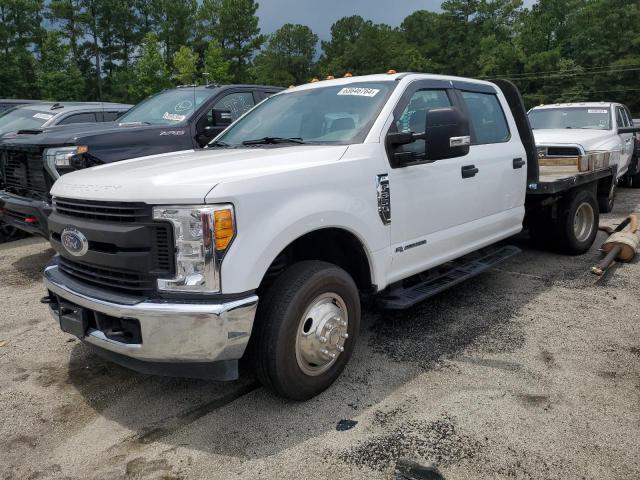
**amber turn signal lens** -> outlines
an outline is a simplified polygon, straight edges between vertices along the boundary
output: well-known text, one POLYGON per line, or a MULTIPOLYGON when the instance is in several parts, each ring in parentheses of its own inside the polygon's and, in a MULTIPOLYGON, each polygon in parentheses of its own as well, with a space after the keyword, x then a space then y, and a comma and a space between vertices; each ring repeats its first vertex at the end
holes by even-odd
POLYGON ((214 211, 214 228, 215 246, 216 250, 225 250, 231 242, 235 233, 235 228, 233 220, 233 214, 231 209, 226 209, 222 210, 214 211))

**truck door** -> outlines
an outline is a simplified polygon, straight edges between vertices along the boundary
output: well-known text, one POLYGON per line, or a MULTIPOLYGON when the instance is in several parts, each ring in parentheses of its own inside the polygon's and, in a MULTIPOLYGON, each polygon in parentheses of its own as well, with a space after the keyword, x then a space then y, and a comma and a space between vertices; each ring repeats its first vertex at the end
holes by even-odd
MULTIPOLYGON (((469 153, 463 156, 391 169, 389 173, 391 206, 391 242, 392 262, 390 282, 427 269, 492 243, 520 230, 524 214, 524 197, 526 189, 526 155, 514 123, 511 128, 516 132, 513 136, 494 90, 478 85, 482 92, 459 92, 448 83, 441 88, 425 87, 418 82, 411 85, 394 111, 394 119, 390 131, 422 133, 425 129, 426 113, 429 109, 452 106, 467 114, 471 124, 471 145, 469 153)), ((420 140, 397 148, 416 154, 425 148, 424 140, 420 140)))
MULTIPOLYGON (((483 219, 490 220, 493 216, 496 222, 505 222, 505 225, 521 224, 527 182, 526 154, 510 111, 505 112, 495 90, 484 85, 464 84, 458 83, 458 93, 468 113, 471 130, 471 142, 470 153, 479 171, 474 180, 477 189, 474 193, 475 203, 473 210, 474 220, 483 219), (511 127, 507 118, 507 113, 511 119, 511 127)), ((497 229, 502 228, 496 225, 497 229)))
MULTIPOLYGON (((389 169, 389 181, 391 201, 391 239, 392 267, 389 282, 429 268, 430 264, 437 264, 440 257, 448 251, 457 248, 449 243, 450 231, 457 226, 467 223, 471 217, 468 199, 470 183, 460 175, 462 166, 473 163, 468 156, 389 169)), ((436 82, 416 82, 411 84, 394 110, 394 120, 388 132, 425 132, 427 110, 455 106, 457 100, 449 82, 441 82, 440 88, 436 82)), ((417 157, 425 148, 425 140, 417 140, 413 143, 396 147, 395 152, 409 152, 417 157)))

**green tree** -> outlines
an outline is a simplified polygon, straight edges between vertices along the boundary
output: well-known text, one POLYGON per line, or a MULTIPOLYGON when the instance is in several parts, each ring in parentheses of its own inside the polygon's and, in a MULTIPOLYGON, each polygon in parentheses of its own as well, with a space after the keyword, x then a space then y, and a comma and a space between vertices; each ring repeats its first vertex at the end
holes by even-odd
POLYGON ((41 46, 44 30, 41 25, 42 20, 43 0, 13 0, 0 2, 0 82, 3 92, 3 96, 16 96, 28 98, 33 98, 37 93, 37 87, 35 83, 35 60, 32 52, 41 46))
POLYGON ((198 57, 189 47, 183 46, 174 54, 173 61, 175 73, 175 78, 178 84, 185 85, 195 84, 198 76, 198 65, 197 67, 198 57))
POLYGON ((332 37, 330 41, 323 43, 325 50, 325 55, 321 60, 321 69, 324 75, 341 75, 347 72, 359 74, 381 73, 391 69, 399 71, 424 71, 429 69, 428 61, 421 55, 418 48, 408 43, 402 31, 384 24, 374 24, 355 16, 340 20, 332 26, 332 37))
POLYGON ((37 71, 37 84, 39 88, 41 98, 52 100, 80 100, 84 91, 84 77, 75 63, 70 47, 61 43, 61 34, 55 31, 47 32, 46 38, 42 46, 37 71))
POLYGON ((230 63, 226 60, 222 50, 217 44, 216 42, 210 42, 204 54, 204 62, 203 75, 207 83, 225 84, 231 82, 232 76, 230 72, 230 63))
POLYGON ((286 24, 270 36, 265 49, 255 60, 255 72, 256 80, 261 83, 287 85, 304 83, 309 80, 313 66, 318 38, 309 27, 302 25, 286 24))
POLYGON ((156 34, 163 47, 166 63, 170 64, 174 54, 178 51, 181 46, 190 44, 194 36, 194 26, 196 23, 196 15, 198 11, 198 4, 196 0, 154 0, 151 4, 151 12, 156 34))
POLYGON ((254 52, 260 48, 267 38, 261 34, 256 13, 259 6, 254 0, 221 0, 219 11, 219 18, 218 25, 215 31, 215 37, 223 51, 224 58, 230 63, 229 67, 233 80, 237 82, 247 81, 249 77, 249 65, 254 52))
POLYGON ((140 58, 134 63, 133 74, 133 83, 130 85, 129 92, 131 96, 135 101, 139 101, 150 95, 151 95, 171 86, 171 84, 166 64, 160 52, 157 36, 153 33, 148 33, 144 38, 140 58))

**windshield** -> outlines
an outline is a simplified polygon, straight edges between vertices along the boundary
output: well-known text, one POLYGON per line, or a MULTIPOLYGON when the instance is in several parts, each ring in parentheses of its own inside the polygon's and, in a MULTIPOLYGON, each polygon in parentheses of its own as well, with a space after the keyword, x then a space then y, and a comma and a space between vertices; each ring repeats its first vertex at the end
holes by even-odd
POLYGON ((181 89, 168 90, 148 98, 135 106, 119 119, 119 124, 136 123, 159 125, 172 125, 183 121, 187 119, 193 114, 195 109, 211 96, 217 90, 213 89, 209 89, 179 88, 181 89))
POLYGON ((37 111, 32 109, 14 108, 16 109, 9 110, 0 114, 0 134, 21 130, 34 129, 40 128, 43 124, 55 116, 55 114, 43 111, 37 111))
POLYGON ((592 129, 609 130, 611 125, 610 116, 610 109, 607 107, 570 107, 566 108, 555 108, 535 109, 530 111, 529 116, 530 124, 533 129, 562 129, 566 128, 583 129, 592 129))
MULTIPOLYGON (((296 139, 298 143, 331 144, 349 144, 362 142, 396 84, 390 81, 368 82, 323 87, 284 93, 271 97, 262 103, 232 126, 217 139, 218 144, 240 145, 264 139, 296 139)), ((263 143, 280 143, 267 141, 263 143)))

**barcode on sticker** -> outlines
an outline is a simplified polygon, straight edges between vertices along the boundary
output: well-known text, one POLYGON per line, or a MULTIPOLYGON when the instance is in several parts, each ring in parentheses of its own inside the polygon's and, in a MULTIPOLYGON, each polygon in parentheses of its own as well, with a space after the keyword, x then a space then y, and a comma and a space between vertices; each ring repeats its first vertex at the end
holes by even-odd
POLYGON ((608 113, 608 111, 604 109, 588 109, 588 113, 600 114, 604 114, 608 113))
POLYGON ((345 87, 339 91, 337 95, 348 95, 359 96, 374 97, 379 93, 380 89, 357 87, 345 87))

